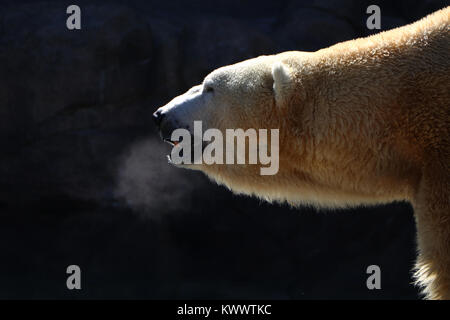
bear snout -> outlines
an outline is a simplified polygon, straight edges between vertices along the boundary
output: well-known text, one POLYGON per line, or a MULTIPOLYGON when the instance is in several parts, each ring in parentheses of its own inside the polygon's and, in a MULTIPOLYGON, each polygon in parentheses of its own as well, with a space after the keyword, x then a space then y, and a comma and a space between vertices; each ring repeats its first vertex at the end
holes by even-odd
POLYGON ((157 111, 153 113, 152 117, 154 121, 158 128, 160 127, 162 121, 165 117, 165 115, 166 114, 162 113, 161 109, 158 109, 157 111))
POLYGON ((154 112, 152 116, 153 120, 156 125, 160 135, 162 139, 166 139, 168 134, 170 137, 170 132, 168 131, 171 131, 167 126, 166 120, 167 116, 165 112, 162 111, 162 108, 160 108, 155 112, 154 112))
POLYGON ((169 116, 167 111, 163 111, 161 107, 155 112, 153 113, 152 117, 157 127, 160 137, 165 141, 170 141, 172 133, 175 129, 182 128, 189 129, 189 126, 181 126, 177 119, 174 119, 173 115, 169 116))

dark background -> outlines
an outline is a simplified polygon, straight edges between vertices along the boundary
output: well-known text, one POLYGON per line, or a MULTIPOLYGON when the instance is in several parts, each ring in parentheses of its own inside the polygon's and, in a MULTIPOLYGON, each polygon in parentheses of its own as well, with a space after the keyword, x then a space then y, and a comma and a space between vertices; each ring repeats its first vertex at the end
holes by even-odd
POLYGON ((177 169, 168 165, 165 158, 171 148, 159 140, 150 116, 157 108, 194 85, 215 68, 260 55, 290 50, 312 51, 345 40, 368 35, 374 32, 366 29, 366 6, 377 3, 381 8, 383 30, 407 24, 447 5, 448 1, 236 1, 135 1, 2 1, 0 9, 0 298, 237 298, 309 299, 320 298, 418 298, 418 290, 411 285, 411 270, 415 256, 415 225, 410 204, 399 203, 373 208, 331 211, 266 204, 256 199, 238 196, 211 182, 200 173, 177 169), (82 8, 82 31, 69 31, 66 27, 66 7, 74 3, 82 8), (82 272, 82 291, 66 290, 66 267, 71 264, 80 265, 82 272), (366 267, 372 264, 380 265, 382 273, 382 290, 369 291, 366 287, 366 267))

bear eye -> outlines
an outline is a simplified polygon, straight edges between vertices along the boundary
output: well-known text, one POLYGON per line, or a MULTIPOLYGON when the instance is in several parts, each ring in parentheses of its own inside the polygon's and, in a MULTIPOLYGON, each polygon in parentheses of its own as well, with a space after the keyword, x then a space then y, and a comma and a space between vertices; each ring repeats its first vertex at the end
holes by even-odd
POLYGON ((204 90, 206 92, 213 92, 214 91, 213 87, 209 86, 206 86, 204 90))

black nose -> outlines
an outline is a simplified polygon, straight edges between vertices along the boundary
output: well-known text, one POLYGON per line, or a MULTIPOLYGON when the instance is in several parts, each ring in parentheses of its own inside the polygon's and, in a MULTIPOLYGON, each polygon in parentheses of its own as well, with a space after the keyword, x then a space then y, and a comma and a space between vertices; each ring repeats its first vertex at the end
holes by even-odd
POLYGON ((161 126, 160 125, 162 121, 165 116, 166 115, 162 113, 161 110, 157 110, 157 111, 153 113, 153 119, 157 126, 161 126))

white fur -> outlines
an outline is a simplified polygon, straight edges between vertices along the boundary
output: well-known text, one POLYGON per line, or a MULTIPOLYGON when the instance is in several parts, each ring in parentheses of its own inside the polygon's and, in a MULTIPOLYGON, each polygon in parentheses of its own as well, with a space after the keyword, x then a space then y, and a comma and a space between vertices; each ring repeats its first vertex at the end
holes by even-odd
POLYGON ((292 81, 292 79, 289 71, 287 66, 286 66, 281 62, 278 61, 273 64, 272 69, 272 76, 274 80, 273 87, 276 101, 280 103, 282 102, 284 94, 283 93, 288 86, 289 86, 292 81))

